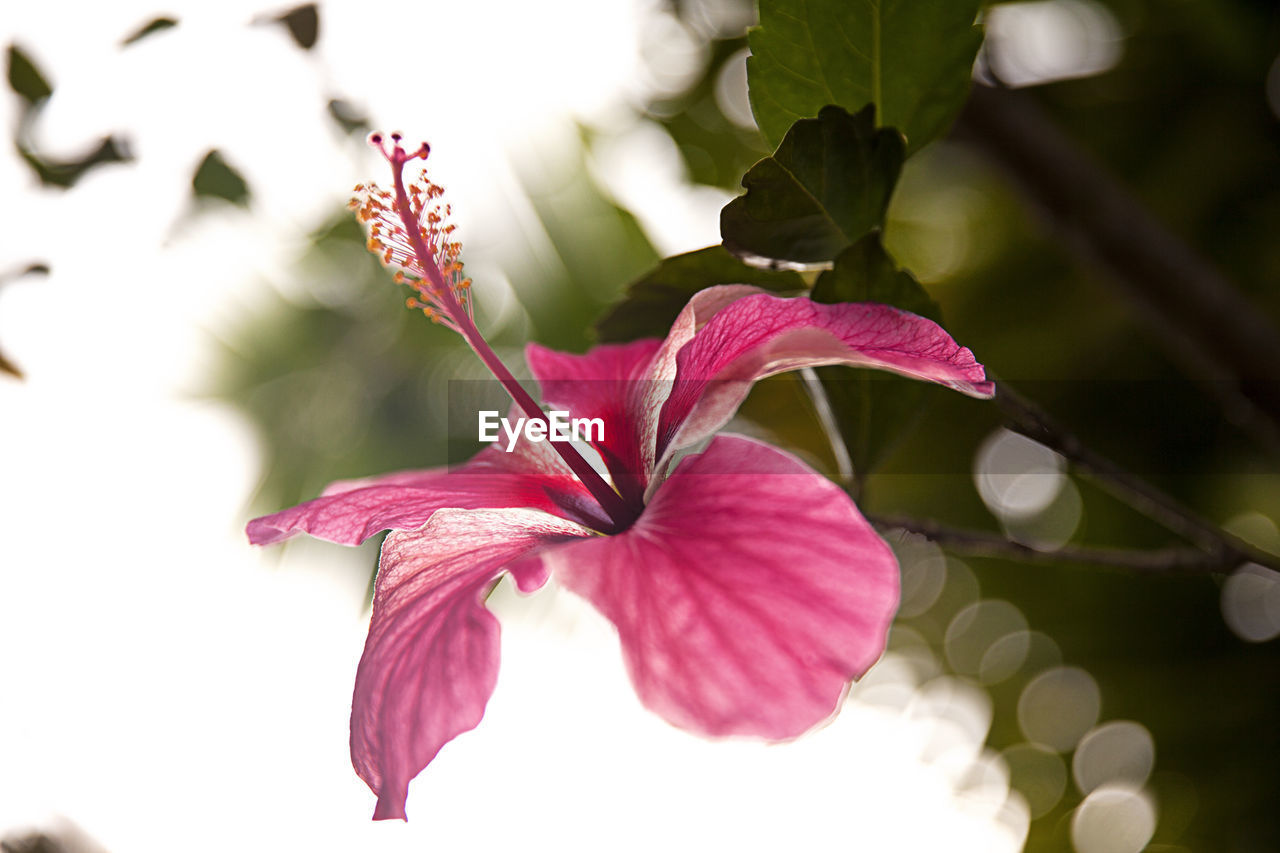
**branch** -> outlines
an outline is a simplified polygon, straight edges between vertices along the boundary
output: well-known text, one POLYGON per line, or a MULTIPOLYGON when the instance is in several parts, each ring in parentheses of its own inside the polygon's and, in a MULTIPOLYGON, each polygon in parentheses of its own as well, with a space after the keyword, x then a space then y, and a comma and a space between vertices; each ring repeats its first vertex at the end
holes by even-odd
POLYGON ((1064 456, 1077 471, 1120 500, 1195 545, 1215 568, 1204 569, 1208 571, 1222 571, 1251 561, 1280 572, 1280 558, 1235 537, 1202 517, 1164 492, 1132 474, 1086 446, 1073 434, 1052 419, 1043 411, 1015 392, 1005 382, 999 382, 994 400, 1010 429, 1044 445, 1064 456))
POLYGON ((1045 217, 1057 236, 1081 259, 1110 273, 1169 351, 1193 377, 1207 381, 1208 388, 1224 407, 1224 414, 1269 450, 1280 454, 1280 335, 1273 323, 1212 266, 1156 220, 1144 206, 1087 156, 1025 95, 976 84, 956 126, 956 134, 990 158, 1045 217))
POLYGON ((994 533, 946 526, 933 521, 904 516, 867 514, 867 519, 880 530, 899 529, 921 535, 953 552, 964 556, 1003 559, 1032 564, 1073 564, 1124 569, 1147 574, 1200 574, 1230 571, 1244 561, 1237 557, 1209 554, 1194 548, 1169 548, 1146 550, 1107 548, 1067 545, 1054 550, 1041 550, 994 533))

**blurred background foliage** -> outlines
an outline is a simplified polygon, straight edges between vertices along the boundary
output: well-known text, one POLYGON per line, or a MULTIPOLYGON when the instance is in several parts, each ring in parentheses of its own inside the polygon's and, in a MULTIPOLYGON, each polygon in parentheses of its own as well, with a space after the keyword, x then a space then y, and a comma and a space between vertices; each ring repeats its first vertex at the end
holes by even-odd
MULTIPOLYGON (((1156 766, 1148 784, 1159 810, 1151 850, 1260 851, 1280 849, 1280 643, 1246 643, 1223 622, 1222 578, 1141 576, 1117 571, 940 557, 919 541, 897 534, 909 583, 892 649, 923 667, 973 678, 992 697, 991 747, 1016 750, 1028 736, 1018 708, 1030 682, 1061 662, 1087 671, 1098 687, 1101 720, 1138 720, 1154 737, 1156 766), (974 601, 1008 601, 1033 633, 1027 652, 997 679, 957 652, 955 616, 974 601), (935 590, 911 608, 912 583, 928 575, 935 590)), ((883 243, 936 300, 954 337, 1092 445, 1262 548, 1280 549, 1277 460, 1224 418, 1219 400, 1169 356, 1132 302, 1043 222, 982 152, 959 135, 936 142, 908 161, 890 208, 883 243)), ((1138 197, 1166 226, 1214 263, 1268 318, 1280 318, 1280 13, 1270 0, 1094 0, 1063 5, 1106 16, 1114 61, 1078 78, 1039 81, 1022 89, 1082 151, 1138 197)), ((244 410, 264 442, 264 480, 252 507, 266 512, 309 498, 331 480, 461 460, 469 449, 446 439, 451 381, 485 376, 460 340, 407 311, 384 269, 363 250, 364 236, 346 211, 337 211, 298 260, 298 277, 309 282, 306 298, 277 300, 229 341, 214 393, 244 410)), ((479 281, 481 323, 504 358, 516 363, 524 340, 577 351, 591 345, 593 322, 662 256, 636 219, 592 175, 599 130, 584 126, 574 149, 528 163, 521 178, 543 232, 536 239, 520 233, 468 260, 470 267, 511 283, 507 299, 488 297, 479 281)), ((754 16, 747 0, 671 0, 669 11, 698 60, 697 72, 634 112, 670 135, 692 182, 734 191, 745 170, 770 151, 743 111, 745 29, 754 16)), ((1017 520, 997 515, 974 487, 975 453, 1000 424, 994 406, 922 386, 920 410, 862 486, 861 504, 869 513, 899 513, 1017 536, 1017 520)), ((1062 541, 1144 548, 1170 544, 1170 535, 1082 479, 1070 478, 1034 524, 1060 528, 1062 541)), ((785 377, 762 382, 744 407, 742 429, 767 433, 834 475, 836 463, 801 379, 785 377)), ((1071 748, 1062 757, 1014 774, 1015 787, 1051 792, 1063 771, 1068 779, 1032 824, 1027 850, 1072 850, 1070 816, 1083 797, 1070 781, 1071 748)), ((191 181, 193 196, 245 205, 254 189, 212 148, 191 181)), ((78 163, 51 162, 27 147, 22 155, 42 181, 65 187, 96 164, 128 158, 127 141, 108 138, 78 163)), ((50 93, 37 59, 9 46, 9 85, 35 108, 50 93)), ((302 50, 323 33, 323 5, 302 7, 263 23, 287 26, 302 50)), ((327 107, 342 130, 358 137, 369 129, 355 106, 337 97, 327 107)), ((159 18, 133 38, 175 24, 159 18)))

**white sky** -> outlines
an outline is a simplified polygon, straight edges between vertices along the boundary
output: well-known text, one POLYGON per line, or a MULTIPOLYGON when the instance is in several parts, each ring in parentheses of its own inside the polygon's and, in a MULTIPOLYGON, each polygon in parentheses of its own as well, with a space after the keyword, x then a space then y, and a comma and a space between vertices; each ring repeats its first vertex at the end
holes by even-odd
MULTIPOLYGON (((361 180, 383 177, 378 160, 336 134, 323 110, 331 93, 350 97, 379 121, 433 141, 435 172, 479 239, 492 241, 529 217, 504 153, 568 131, 567 116, 588 117, 617 133, 608 170, 666 252, 714 243, 719 195, 681 190, 671 150, 646 127, 630 127, 618 103, 644 89, 637 34, 653 12, 636 2, 522 2, 322 4, 320 45, 305 55, 278 29, 246 26, 269 7, 250 2, 167 4, 181 26, 121 52, 115 44, 158 12, 145 2, 8 4, 0 35, 28 50, 56 86, 37 131, 44 151, 72 153, 112 129, 133 139, 136 164, 97 170, 69 193, 42 191, 8 146, 0 146, 0 270, 47 259, 54 274, 0 289, 0 347, 29 374, 23 384, 0 376, 0 833, 66 817, 118 853, 219 850, 712 849, 1016 850, 1025 834, 1026 810, 982 745, 981 704, 913 699, 911 670, 890 661, 878 671, 901 699, 887 706, 852 703, 834 725, 792 744, 708 743, 672 729, 643 710, 631 692, 609 625, 570 595, 501 596, 504 668, 485 723, 450 746, 411 788, 408 825, 371 823, 372 796, 349 767, 346 729, 353 675, 364 638, 363 578, 343 548, 307 543, 280 553, 250 549, 241 532, 261 462, 251 429, 233 410, 193 399, 216 354, 215 338, 255 309, 267 280, 285 281, 306 234, 361 180), (189 174, 212 145, 245 174, 257 198, 249 214, 187 219, 189 174), (652 181, 635 180, 635 157, 650 157, 652 181)), ((16 98, 0 98, 7 137, 16 119, 16 98)))

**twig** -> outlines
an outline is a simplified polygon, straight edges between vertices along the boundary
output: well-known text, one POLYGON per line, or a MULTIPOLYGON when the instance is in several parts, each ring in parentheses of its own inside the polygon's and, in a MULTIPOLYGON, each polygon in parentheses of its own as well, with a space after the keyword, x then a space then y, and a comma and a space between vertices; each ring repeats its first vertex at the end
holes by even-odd
POLYGON ((1220 571, 1251 561, 1280 572, 1280 558, 1253 546, 1206 520, 1164 492, 1132 474, 1086 446, 1072 433, 1050 418, 1045 412, 1016 393, 1005 382, 998 382, 994 401, 1004 416, 1009 428, 1060 453, 1073 465, 1074 469, 1123 502, 1195 545, 1217 568, 1207 570, 1220 571))
POLYGON ((880 530, 899 529, 921 535, 953 552, 964 556, 1005 559, 1030 564, 1074 564, 1123 569, 1149 574, 1200 574, 1229 571, 1244 561, 1238 555, 1210 554, 1195 548, 1167 548, 1148 550, 1108 548, 1068 545, 1052 550, 1041 550, 995 533, 952 527, 932 521, 897 515, 867 515, 868 520, 880 530))
POLYGON ((1280 338, 1274 324, 1203 258, 1161 224, 1130 193, 1080 151, 1026 95, 976 84, 956 127, 956 135, 985 153, 1044 215, 1059 238, 1081 259, 1105 269, 1139 308, 1142 317, 1172 355, 1220 401, 1225 415, 1271 452, 1280 454, 1280 338))

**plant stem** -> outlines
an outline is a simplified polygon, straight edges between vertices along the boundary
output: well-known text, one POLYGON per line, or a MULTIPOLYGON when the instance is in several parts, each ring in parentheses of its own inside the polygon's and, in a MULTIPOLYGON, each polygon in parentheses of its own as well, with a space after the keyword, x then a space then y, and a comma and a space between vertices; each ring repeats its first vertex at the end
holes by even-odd
POLYGON ((881 531, 897 528, 921 535, 953 552, 966 556, 1003 559, 1035 564, 1073 564, 1124 569, 1149 574, 1199 574, 1229 571, 1241 562, 1236 556, 1210 554, 1195 548, 1184 547, 1147 550, 1110 548, 1068 545, 1052 550, 1042 550, 995 533, 954 527, 908 516, 868 514, 867 519, 881 531))
POLYGON ((1217 571, 1228 569, 1249 561, 1280 571, 1280 558, 1253 546, 1206 520, 1164 492, 1132 474, 1086 446, 1072 433, 1053 420, 1042 410, 1015 392, 1005 382, 999 381, 994 401, 1004 416, 1008 428, 1044 445, 1064 456, 1077 471, 1120 500, 1193 544, 1218 566, 1217 571))

